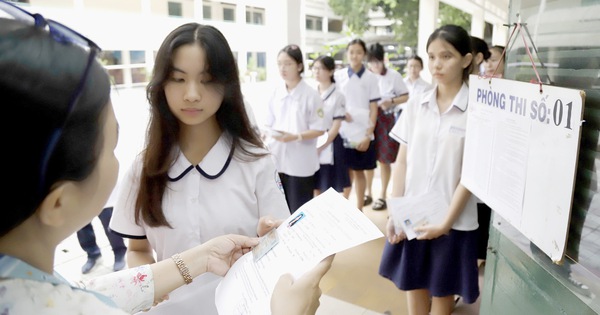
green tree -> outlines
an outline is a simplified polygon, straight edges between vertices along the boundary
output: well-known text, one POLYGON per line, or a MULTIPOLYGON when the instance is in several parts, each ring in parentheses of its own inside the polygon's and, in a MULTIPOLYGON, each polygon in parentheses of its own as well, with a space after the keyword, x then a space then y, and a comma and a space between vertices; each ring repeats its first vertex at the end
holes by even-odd
MULTIPOLYGON (((381 9, 387 18, 395 22, 392 25, 396 40, 407 46, 413 47, 417 47, 418 30, 419 0, 329 0, 329 5, 332 9, 334 13, 342 17, 348 28, 351 32, 360 35, 369 29, 368 16, 369 12, 381 9)), ((439 24, 457 24, 470 31, 471 17, 469 14, 449 5, 440 2, 439 17, 439 24)))
POLYGON ((439 24, 441 25, 450 24, 454 24, 462 27, 469 32, 471 28, 471 24, 472 16, 465 12, 450 5, 440 2, 439 5, 439 24))

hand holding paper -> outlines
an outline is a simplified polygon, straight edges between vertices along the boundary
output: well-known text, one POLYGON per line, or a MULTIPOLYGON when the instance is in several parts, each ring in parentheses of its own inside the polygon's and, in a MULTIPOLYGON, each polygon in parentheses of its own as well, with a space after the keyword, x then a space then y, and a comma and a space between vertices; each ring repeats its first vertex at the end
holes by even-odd
POLYGON ((272 237, 264 246, 268 251, 256 254, 260 257, 255 263, 253 253, 246 254, 235 263, 218 286, 216 293, 216 303, 219 314, 258 314, 270 314, 270 302, 274 287, 282 275, 289 273, 293 278, 298 279, 325 258, 333 254, 383 236, 380 230, 360 211, 348 200, 331 188, 304 205, 288 218, 276 229, 278 240, 275 245, 269 248, 273 244, 272 237))
POLYGON ((418 236, 419 232, 414 230, 417 227, 426 224, 439 224, 443 222, 445 213, 448 206, 441 193, 431 192, 416 196, 412 196, 393 198, 388 199, 390 214, 396 228, 396 235, 404 231, 408 240, 412 240, 418 236))

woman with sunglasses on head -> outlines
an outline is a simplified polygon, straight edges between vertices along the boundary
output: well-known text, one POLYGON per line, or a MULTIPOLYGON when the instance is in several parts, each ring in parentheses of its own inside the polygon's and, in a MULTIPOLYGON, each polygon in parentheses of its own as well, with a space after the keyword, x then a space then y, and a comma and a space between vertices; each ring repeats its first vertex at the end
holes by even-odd
MULTIPOLYGON (((6 158, 11 166, 6 170, 12 181, 3 194, 5 202, 0 225, 0 314, 126 314, 149 308, 164 295, 203 273, 225 274, 236 260, 258 243, 257 239, 238 235, 221 236, 179 253, 176 258, 113 273, 75 285, 53 272, 56 246, 86 224, 101 211, 115 185, 119 165, 114 153, 117 142, 118 126, 110 99, 110 85, 107 73, 94 57, 97 46, 77 33, 37 16, 35 26, 32 15, 0 0, 0 11, 16 19, 0 18, 0 94, 9 105, 5 110, 6 117, 26 117, 35 130, 16 137, 10 128, 2 127, 3 143, 13 150, 6 158), (89 51, 73 43, 88 43, 89 51), (52 35, 45 29, 48 24, 52 35)), ((290 308, 297 314, 311 314, 318 304, 319 293, 318 282, 331 264, 330 258, 294 283, 285 275, 279 281, 272 299, 272 313, 289 314, 290 308)))

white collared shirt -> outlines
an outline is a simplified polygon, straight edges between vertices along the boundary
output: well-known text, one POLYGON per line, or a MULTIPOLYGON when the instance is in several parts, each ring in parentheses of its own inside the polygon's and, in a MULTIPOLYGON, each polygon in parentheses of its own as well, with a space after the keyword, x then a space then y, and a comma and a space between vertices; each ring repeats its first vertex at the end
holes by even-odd
POLYGON ((377 75, 380 94, 382 99, 390 99, 394 97, 403 95, 409 93, 409 90, 405 83, 401 74, 395 70, 387 67, 385 75, 377 75))
MULTIPOLYGON (((252 236, 256 236, 259 217, 270 215, 277 219, 283 219, 289 216, 289 211, 277 172, 269 155, 252 161, 242 161, 234 156, 230 160, 231 142, 228 134, 224 133, 199 165, 193 166, 181 152, 174 164, 168 171, 169 180, 163 199, 163 209, 165 216, 172 227, 150 227, 143 223, 136 225, 134 215, 134 205, 137 194, 142 164, 141 155, 136 159, 124 178, 113 212, 110 228, 120 234, 134 238, 147 238, 155 252, 158 261, 168 258, 175 254, 201 244, 217 236, 231 233, 252 236)), ((214 291, 221 277, 211 274, 204 274, 194 279, 192 283, 172 292, 168 301, 163 302, 145 314, 217 314, 214 298, 214 291)), ((266 150, 252 147, 251 151, 267 152, 266 150)))
MULTIPOLYGON (((308 130, 326 131, 329 123, 325 121, 323 103, 318 92, 302 79, 293 90, 288 92, 284 83, 276 88, 269 101, 267 114, 266 125, 269 129, 284 131, 294 134, 298 134, 308 130)), ((275 159, 277 171, 291 176, 304 177, 312 176, 320 167, 316 145, 317 139, 307 139, 300 141, 282 142, 269 138, 267 144, 275 159)))
MULTIPOLYGON (((436 100, 436 88, 410 99, 405 110, 398 121, 390 132, 390 136, 407 147, 407 166, 405 186, 405 196, 415 196, 432 191, 437 191, 441 192, 449 205, 453 195, 460 181, 461 176, 467 117, 468 95, 468 87, 464 82, 459 92, 455 97, 450 107, 443 113, 439 112, 436 100)), ((470 231, 477 228, 477 212, 475 199, 472 195, 467 202, 464 210, 451 227, 456 230, 470 231)))
POLYGON ((432 85, 420 77, 415 81, 411 82, 409 77, 405 77, 407 78, 404 78, 404 82, 409 91, 409 96, 410 96, 422 93, 432 88, 432 85))
MULTIPOLYGON (((343 121, 340 131, 341 136, 348 140, 362 139, 366 134, 367 130, 371 124, 369 116, 370 108, 370 102, 375 102, 381 99, 378 82, 376 75, 367 70, 363 67, 358 73, 353 73, 349 67, 337 70, 334 74, 335 83, 340 89, 346 100, 346 110, 353 118, 353 122, 343 121)), ((370 140, 374 140, 374 135, 372 135, 370 140)))
MULTIPOLYGON (((327 123, 328 121, 328 130, 331 129, 334 120, 344 120, 346 111, 345 108, 345 99, 343 93, 342 95, 335 83, 333 83, 325 90, 320 94, 324 104, 324 118, 327 123)), ((334 164, 333 147, 333 143, 331 143, 321 151, 319 155, 320 164, 332 165, 334 164)), ((327 132, 318 138, 317 143, 317 148, 321 144, 326 142, 329 136, 327 132)))

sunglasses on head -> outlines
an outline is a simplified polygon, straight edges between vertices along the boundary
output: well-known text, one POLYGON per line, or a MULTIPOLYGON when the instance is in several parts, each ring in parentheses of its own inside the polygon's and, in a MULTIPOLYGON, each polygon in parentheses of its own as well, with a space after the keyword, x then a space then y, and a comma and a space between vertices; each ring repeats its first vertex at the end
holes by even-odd
POLYGON ((40 177, 40 182, 38 188, 38 194, 44 193, 48 164, 59 140, 62 134, 67 121, 82 94, 84 84, 96 56, 101 50, 99 46, 91 40, 68 27, 60 23, 53 20, 44 18, 41 14, 31 13, 21 8, 14 4, 0 0, 0 17, 8 17, 47 31, 52 39, 62 44, 69 45, 76 45, 88 52, 88 58, 87 63, 77 86, 70 98, 62 124, 53 131, 44 151, 39 171, 40 177))

